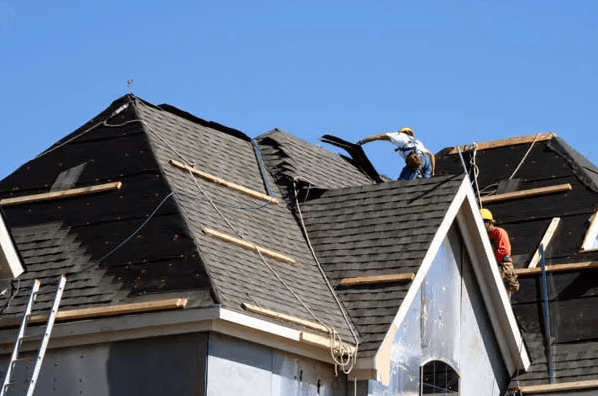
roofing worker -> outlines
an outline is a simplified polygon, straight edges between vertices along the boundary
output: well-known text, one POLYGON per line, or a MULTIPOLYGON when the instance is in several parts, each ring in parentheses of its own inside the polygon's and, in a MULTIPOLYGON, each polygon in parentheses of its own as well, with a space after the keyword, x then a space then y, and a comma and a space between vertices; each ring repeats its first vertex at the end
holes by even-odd
POLYGON ((502 278, 506 288, 509 292, 509 294, 519 291, 519 283, 515 274, 511 256, 511 247, 508 234, 503 228, 497 227, 494 224, 494 220, 491 212, 487 209, 481 209, 481 214, 490 239, 496 260, 499 266, 502 278))
POLYGON ((434 155, 430 151, 426 149, 422 143, 414 138, 414 133, 411 128, 405 127, 396 132, 390 132, 369 136, 357 142, 360 146, 366 143, 376 140, 383 140, 388 141, 396 145, 395 151, 399 153, 405 160, 405 165, 400 174, 397 180, 412 180, 420 177, 425 179, 430 178, 434 171, 435 163, 434 155))

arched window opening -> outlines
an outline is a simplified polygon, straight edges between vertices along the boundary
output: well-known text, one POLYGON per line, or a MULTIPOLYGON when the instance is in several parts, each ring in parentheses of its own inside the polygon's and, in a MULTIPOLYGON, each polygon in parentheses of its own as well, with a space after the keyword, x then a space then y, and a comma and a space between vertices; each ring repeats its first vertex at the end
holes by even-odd
POLYGON ((456 371, 451 366, 441 361, 435 360, 427 363, 421 368, 421 394, 438 396, 447 395, 454 396, 459 394, 459 377, 456 371))

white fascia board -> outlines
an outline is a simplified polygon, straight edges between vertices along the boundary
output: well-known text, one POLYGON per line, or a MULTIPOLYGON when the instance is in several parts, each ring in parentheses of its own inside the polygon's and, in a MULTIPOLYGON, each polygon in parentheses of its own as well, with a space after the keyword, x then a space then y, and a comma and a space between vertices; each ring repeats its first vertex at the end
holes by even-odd
MULTIPOLYGON (((219 307, 204 309, 184 309, 117 316, 60 323, 54 325, 49 346, 50 349, 87 345, 125 340, 210 331, 216 332, 321 361, 333 364, 330 349, 323 346, 315 346, 302 341, 301 337, 302 329, 282 325, 241 313, 219 307)), ((11 354, 18 328, 0 330, 0 354, 11 354)), ((21 351, 38 350, 35 342, 22 345, 21 351)), ((40 326, 28 326, 33 329, 40 326)))
POLYGON ((489 317, 502 354, 511 375, 519 371, 526 371, 529 367, 531 362, 523 341, 510 301, 508 294, 501 277, 498 267, 495 262, 494 254, 478 207, 473 190, 468 183, 466 189, 466 198, 457 219, 458 224, 476 276, 489 317))
POLYGON ((363 361, 363 362, 358 361, 358 368, 366 369, 373 366, 377 373, 377 380, 388 386, 390 375, 390 350, 397 330, 400 326, 406 315, 424 280, 440 247, 447 235, 461 208, 463 202, 467 195, 467 187, 471 188, 469 185, 469 179, 465 177, 446 213, 425 255, 414 279, 389 329, 386 334, 382 343, 375 356, 371 358, 374 362, 363 361))
POLYGON ((0 278, 16 278, 24 272, 24 267, 13 240, 4 218, 4 214, 0 211, 0 278))

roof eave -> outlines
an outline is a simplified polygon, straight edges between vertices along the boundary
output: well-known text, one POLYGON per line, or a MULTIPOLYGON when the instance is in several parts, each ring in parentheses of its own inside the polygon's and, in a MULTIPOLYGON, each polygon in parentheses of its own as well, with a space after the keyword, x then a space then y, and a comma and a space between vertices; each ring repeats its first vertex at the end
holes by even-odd
MULTIPOLYGON (((208 308, 196 309, 184 309, 165 311, 140 313, 109 317, 96 318, 92 320, 79 320, 55 324, 51 338, 49 349, 86 346, 94 344, 152 337, 212 331, 327 363, 334 364, 330 351, 330 335, 313 331, 306 331, 296 326, 288 326, 220 307, 220 305, 208 308)), ((0 343, 6 346, 0 353, 9 353, 17 328, 0 330, 0 343)), ((21 351, 35 350, 35 346, 26 344, 21 351)))

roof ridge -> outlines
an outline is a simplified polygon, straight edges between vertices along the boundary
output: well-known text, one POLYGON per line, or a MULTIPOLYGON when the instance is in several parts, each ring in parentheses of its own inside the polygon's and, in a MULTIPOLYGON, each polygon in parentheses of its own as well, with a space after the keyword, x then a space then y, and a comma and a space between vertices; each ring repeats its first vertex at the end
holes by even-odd
POLYGON ((476 150, 482 150, 528 143, 549 140, 558 135, 554 132, 551 131, 547 132, 540 132, 536 134, 520 136, 479 143, 475 142, 469 145, 456 146, 443 149, 439 154, 444 155, 458 154, 459 150, 466 151, 472 147, 473 144, 476 150))

